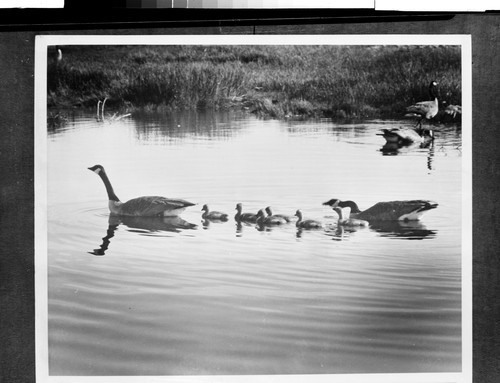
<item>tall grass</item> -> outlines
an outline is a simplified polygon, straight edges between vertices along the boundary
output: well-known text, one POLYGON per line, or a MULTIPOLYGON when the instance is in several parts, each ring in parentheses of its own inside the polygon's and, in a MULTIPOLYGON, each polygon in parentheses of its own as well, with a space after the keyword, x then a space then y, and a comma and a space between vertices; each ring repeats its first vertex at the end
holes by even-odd
POLYGON ((452 104, 461 104, 461 54, 459 46, 221 46, 63 46, 64 58, 60 63, 52 62, 48 68, 48 106, 94 106, 97 100, 106 97, 118 107, 154 109, 188 109, 244 107, 262 115, 280 118, 291 115, 327 117, 367 117, 398 116, 404 113, 405 106, 414 102, 428 99, 428 85, 431 80, 438 80, 441 98, 452 104))

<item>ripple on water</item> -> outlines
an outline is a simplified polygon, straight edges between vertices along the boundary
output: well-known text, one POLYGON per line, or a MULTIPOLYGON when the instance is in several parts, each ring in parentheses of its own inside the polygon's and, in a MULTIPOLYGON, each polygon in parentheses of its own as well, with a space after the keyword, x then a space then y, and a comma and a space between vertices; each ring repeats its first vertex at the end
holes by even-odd
POLYGON ((154 123, 131 119, 125 125, 101 125, 97 129, 81 121, 74 127, 58 132, 49 143, 49 204, 48 219, 49 341, 50 373, 56 375, 137 375, 425 372, 459 371, 461 367, 461 232, 460 153, 453 148, 462 139, 455 130, 441 130, 433 148, 418 149, 385 157, 380 152, 383 143, 376 134, 383 122, 339 126, 330 122, 289 124, 249 118, 221 122, 209 119, 189 119, 188 131, 164 121, 154 123), (425 215, 420 223, 373 223, 367 228, 354 229, 338 227, 333 212, 321 204, 330 198, 353 199, 365 208, 383 200, 424 198, 438 201, 439 207, 425 215), (121 196, 154 195, 180 196, 200 203, 175 219, 110 216, 103 188, 85 168, 94 163, 103 163, 121 196), (243 203, 245 211, 256 211, 271 205, 276 213, 292 214, 301 208, 306 216, 323 221, 325 228, 320 230, 299 230, 292 224, 270 228, 236 224, 233 218, 237 201, 243 203), (200 208, 205 203, 230 215, 228 222, 202 222, 200 208))

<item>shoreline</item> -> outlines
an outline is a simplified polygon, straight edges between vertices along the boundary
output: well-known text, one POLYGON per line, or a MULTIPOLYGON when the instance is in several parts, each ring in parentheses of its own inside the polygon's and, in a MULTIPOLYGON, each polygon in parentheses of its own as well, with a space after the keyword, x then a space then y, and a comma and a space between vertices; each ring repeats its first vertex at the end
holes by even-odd
POLYGON ((165 113, 173 111, 211 109, 216 110, 243 109, 263 118, 285 119, 292 118, 370 119, 379 118, 402 118, 407 105, 428 99, 428 82, 438 80, 441 100, 449 104, 461 104, 460 49, 453 46, 212 46, 63 46, 64 60, 48 59, 48 107, 52 109, 73 108, 95 108, 98 101, 107 98, 107 109, 123 113, 156 111, 165 113))

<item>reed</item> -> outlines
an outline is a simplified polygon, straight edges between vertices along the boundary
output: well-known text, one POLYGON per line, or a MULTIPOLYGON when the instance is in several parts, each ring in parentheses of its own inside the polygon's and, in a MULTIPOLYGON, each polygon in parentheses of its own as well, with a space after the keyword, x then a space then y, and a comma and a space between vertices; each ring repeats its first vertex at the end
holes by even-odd
POLYGON ((219 109, 241 107, 263 116, 278 118, 293 116, 351 118, 400 117, 408 104, 428 98, 427 84, 434 79, 439 82, 440 96, 450 104, 461 104, 461 55, 459 46, 220 46, 73 46, 63 47, 65 59, 60 63, 50 63, 48 69, 48 107, 83 106, 94 107, 97 100, 108 96, 110 106, 132 109, 219 109))

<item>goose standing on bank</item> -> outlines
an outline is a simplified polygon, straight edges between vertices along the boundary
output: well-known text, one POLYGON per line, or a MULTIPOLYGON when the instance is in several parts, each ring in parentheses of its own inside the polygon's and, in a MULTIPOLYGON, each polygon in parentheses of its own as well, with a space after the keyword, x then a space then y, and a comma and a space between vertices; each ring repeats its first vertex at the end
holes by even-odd
POLYGON ((338 207, 342 208, 349 207, 354 218, 370 221, 406 221, 419 220, 422 214, 429 210, 436 208, 438 204, 432 201, 424 200, 416 200, 396 201, 380 202, 376 204, 368 209, 361 211, 356 203, 352 201, 343 201, 336 199, 332 199, 322 204, 334 208, 338 207))
POLYGON ((295 216, 290 216, 282 214, 273 214, 273 212, 270 206, 269 206, 265 208, 265 211, 268 215, 268 217, 274 217, 281 218, 288 222, 290 222, 296 219, 295 216))
POLYGON ((321 222, 311 219, 305 219, 304 221, 303 216, 301 210, 297 210, 295 214, 298 218, 297 222, 296 223, 296 227, 300 228, 311 229, 319 229, 323 227, 323 225, 321 222))
POLYGON ((216 211, 210 211, 208 205, 204 204, 201 210, 205 212, 202 214, 202 218, 207 220, 226 221, 228 220, 228 214, 216 211))
POLYGON ((350 218, 350 207, 341 208, 337 206, 332 209, 338 214, 339 217, 338 224, 342 226, 356 227, 359 226, 368 226, 369 222, 365 220, 353 218, 350 218))
POLYGON ((237 212, 234 218, 238 222, 246 222, 255 223, 257 220, 257 214, 251 213, 243 213, 242 210, 242 205, 241 203, 237 203, 236 208, 237 212))
POLYGON ((108 204, 110 212, 116 215, 149 217, 158 216, 176 216, 187 208, 196 204, 182 199, 175 199, 158 196, 145 196, 132 199, 124 203, 119 200, 115 193, 103 166, 98 165, 87 168, 100 176, 105 186, 109 200, 108 204))
POLYGON ((422 121, 424 118, 428 120, 432 119, 437 114, 439 109, 437 91, 437 87, 438 83, 435 81, 431 81, 429 88, 429 92, 431 101, 422 101, 407 107, 406 109, 407 113, 411 116, 416 116, 420 117, 416 125, 417 126, 422 127, 422 121))

